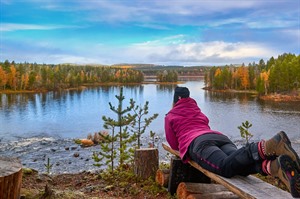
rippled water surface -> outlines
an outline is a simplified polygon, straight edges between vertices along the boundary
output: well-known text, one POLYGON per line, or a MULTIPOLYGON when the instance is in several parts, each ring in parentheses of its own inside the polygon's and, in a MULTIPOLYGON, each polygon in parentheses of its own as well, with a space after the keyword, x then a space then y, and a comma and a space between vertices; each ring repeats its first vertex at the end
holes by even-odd
MULTIPOLYGON (((54 136, 64 138, 76 138, 85 137, 87 134, 103 130, 103 126, 102 115, 116 118, 116 116, 109 108, 108 102, 110 102, 117 107, 117 101, 114 95, 119 94, 119 87, 112 86, 108 87, 89 88, 81 91, 67 91, 32 94, 0 94, 0 137, 2 140, 11 139, 18 137, 45 136, 54 136)), ((210 119, 211 128, 221 131, 233 138, 239 138, 239 130, 236 128, 243 122, 247 120, 253 124, 251 131, 254 136, 258 139, 270 136, 279 130, 285 130, 294 140, 299 140, 300 136, 299 124, 300 120, 300 104, 296 102, 283 103, 279 102, 267 102, 259 101, 256 97, 249 94, 233 93, 216 93, 208 92, 203 90, 203 81, 188 81, 182 84, 190 89, 191 93, 191 97, 195 98, 202 110, 210 119)), ((159 135, 164 135, 163 124, 164 115, 169 111, 172 102, 174 85, 164 85, 146 84, 137 86, 124 86, 124 92, 125 98, 123 107, 128 106, 130 98, 134 99, 137 105, 144 105, 145 101, 149 101, 149 116, 156 113, 160 115, 151 125, 149 129, 153 130, 159 135)))
MULTIPOLYGON (((79 91, 75 90, 67 91, 32 94, 0 94, 0 145, 0 154, 19 155, 28 153, 29 148, 25 149, 15 144, 18 142, 34 147, 41 151, 44 148, 39 145, 42 141, 48 143, 47 150, 40 153, 55 153, 61 150, 65 152, 65 147, 69 147, 73 144, 68 142, 74 138, 85 138, 87 134, 97 132, 103 129, 103 125, 102 116, 117 117, 109 108, 109 101, 116 107, 118 102, 114 95, 119 95, 120 87, 114 86, 102 86, 104 87, 90 88, 79 91), (66 140, 67 145, 65 146, 59 141, 61 148, 57 150, 53 145, 51 139, 58 140, 66 140), (35 139, 39 139, 39 144, 33 145, 35 139)), ((270 137, 280 130, 284 130, 289 135, 296 150, 299 154, 300 136, 300 104, 296 102, 267 102, 261 101, 251 94, 235 93, 221 93, 209 92, 202 89, 204 87, 202 78, 195 81, 186 81, 179 85, 186 86, 190 89, 191 95, 197 102, 200 107, 210 120, 210 124, 211 128, 222 132, 237 142, 241 141, 240 134, 237 127, 243 122, 247 120, 254 125, 249 130, 254 136, 251 140, 257 140, 270 137)), ((146 101, 149 101, 149 112, 148 117, 156 113, 160 114, 158 118, 152 122, 144 137, 149 137, 149 129, 156 132, 158 142, 164 141, 164 133, 163 124, 165 115, 170 109, 173 97, 173 92, 175 85, 167 85, 145 84, 136 86, 124 86, 124 94, 125 98, 123 107, 128 106, 130 97, 135 101, 137 105, 144 105, 146 101)), ((68 152, 71 158, 74 152, 68 152)), ((31 156, 35 151, 30 151, 31 156)), ((81 159, 88 162, 87 158, 81 159)))

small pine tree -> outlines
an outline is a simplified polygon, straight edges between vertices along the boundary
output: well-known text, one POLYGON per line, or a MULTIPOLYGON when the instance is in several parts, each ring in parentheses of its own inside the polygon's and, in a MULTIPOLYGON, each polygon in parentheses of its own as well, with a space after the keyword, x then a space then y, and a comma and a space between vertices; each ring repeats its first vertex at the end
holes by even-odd
POLYGON ((242 138, 246 139, 246 143, 247 145, 249 144, 249 140, 254 136, 249 132, 249 128, 253 127, 252 126, 252 124, 247 121, 243 122, 242 121, 242 126, 238 126, 239 131, 240 129, 240 134, 242 138))
POLYGON ((110 109, 117 114, 117 120, 111 119, 113 118, 103 116, 102 118, 104 122, 104 128, 112 130, 112 135, 108 136, 104 136, 104 142, 101 146, 102 152, 94 153, 93 157, 96 162, 99 162, 103 160, 103 158, 107 159, 107 163, 111 163, 112 173, 114 170, 114 161, 118 154, 119 156, 119 165, 120 167, 126 163, 129 159, 133 153, 133 149, 128 148, 128 145, 134 141, 135 141, 135 136, 129 134, 128 129, 128 125, 134 121, 136 114, 132 115, 130 113, 135 106, 135 102, 130 98, 130 104, 127 108, 123 109, 123 101, 125 98, 123 95, 123 88, 121 87, 120 91, 120 95, 115 95, 118 101, 118 108, 115 107, 109 102, 110 109), (115 142, 119 141, 119 147, 120 148, 116 149, 115 142), (119 133, 115 134, 115 129, 119 129, 119 133))
POLYGON ((53 165, 54 164, 50 164, 50 159, 48 156, 47 160, 47 164, 44 164, 44 165, 46 169, 47 174, 50 174, 50 171, 53 165))
POLYGON ((135 113, 136 117, 132 124, 134 136, 135 134, 137 138, 137 148, 139 149, 141 145, 141 135, 145 133, 146 128, 149 126, 152 121, 158 117, 158 115, 157 113, 152 115, 151 117, 142 119, 144 116, 148 114, 148 107, 149 103, 147 100, 143 108, 142 107, 137 105, 133 110, 135 113))
POLYGON ((106 160, 105 165, 107 165, 112 174, 113 172, 114 174, 114 165, 117 154, 114 146, 116 141, 117 141, 117 137, 115 135, 115 126, 112 119, 111 118, 107 118, 104 116, 101 118, 105 121, 104 128, 107 129, 111 129, 112 134, 111 135, 107 134, 107 135, 100 132, 99 135, 102 139, 102 142, 99 143, 102 150, 103 151, 95 152, 93 153, 93 157, 92 157, 96 163, 95 166, 100 166, 104 165, 98 162, 100 162, 105 158, 106 160))

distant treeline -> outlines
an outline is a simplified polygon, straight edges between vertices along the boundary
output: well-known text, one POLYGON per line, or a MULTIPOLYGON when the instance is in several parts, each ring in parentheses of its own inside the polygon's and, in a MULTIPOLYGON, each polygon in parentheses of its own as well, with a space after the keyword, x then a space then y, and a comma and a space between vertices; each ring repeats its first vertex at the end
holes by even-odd
POLYGON ((149 65, 151 66, 146 67, 143 65, 136 65, 135 68, 142 71, 145 75, 146 76, 155 76, 159 73, 166 71, 176 71, 178 76, 204 76, 205 74, 206 69, 210 67, 207 66, 190 66, 186 67, 182 66, 173 66, 167 65, 169 66, 165 66, 157 65, 159 66, 153 65, 149 65))
POLYGON ((87 65, 81 65, 63 64, 55 65, 51 64, 23 63, 18 63, 7 61, 0 62, 0 90, 12 90, 16 91, 31 90, 54 90, 70 88, 74 88, 85 85, 96 85, 100 83, 140 83, 144 81, 144 76, 155 76, 158 82, 175 82, 178 80, 178 76, 204 76, 205 67, 199 66, 190 67, 176 66, 167 66, 148 64, 119 64, 110 66, 104 65, 91 66, 87 65))
POLYGON ((140 83, 144 81, 144 76, 155 76, 158 82, 176 82, 179 76, 205 76, 205 83, 207 88, 223 90, 225 89, 248 90, 257 90, 259 94, 265 94, 279 92, 290 92, 294 90, 298 90, 300 86, 300 55, 286 54, 279 55, 276 59, 272 57, 266 62, 262 59, 257 63, 249 63, 247 67, 243 64, 239 66, 233 65, 219 67, 197 66, 183 67, 185 66, 167 66, 148 64, 121 64, 109 66, 99 65, 98 66, 63 64, 59 65, 28 63, 18 63, 6 61, 0 63, 0 90, 54 90, 78 87, 84 85, 96 85, 102 83, 140 83))
POLYGON ((260 94, 276 93, 289 92, 299 89, 300 85, 300 55, 291 54, 284 53, 286 54, 279 55, 276 59, 272 57, 265 63, 262 58, 257 65, 255 62, 251 64, 250 62, 248 66, 243 65, 236 67, 232 66, 218 67, 213 67, 208 70, 205 75, 205 81, 206 87, 213 89, 219 89, 223 90, 225 89, 248 90, 256 90, 260 94))
POLYGON ((111 82, 122 83, 139 83, 144 80, 144 76, 142 72, 138 70, 127 68, 120 68, 104 66, 89 66, 67 65, 53 65, 30 63, 18 63, 6 61, 4 62, 0 62, 0 90, 6 90, 4 89, 13 90, 53 90, 77 87, 87 84, 89 85, 94 84, 111 82))

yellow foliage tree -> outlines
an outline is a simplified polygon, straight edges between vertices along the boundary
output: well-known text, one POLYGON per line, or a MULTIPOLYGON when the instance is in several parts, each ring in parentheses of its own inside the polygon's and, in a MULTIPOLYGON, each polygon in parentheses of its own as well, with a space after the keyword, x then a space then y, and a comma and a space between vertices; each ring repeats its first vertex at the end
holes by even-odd
POLYGON ((264 71, 260 73, 260 76, 262 80, 264 82, 264 86, 265 94, 266 96, 268 92, 269 82, 270 70, 266 71, 264 71))
POLYGON ((222 72, 220 68, 216 69, 214 76, 216 77, 220 75, 221 75, 222 72))
POLYGON ((28 87, 29 81, 29 77, 28 73, 24 74, 23 74, 21 78, 21 80, 22 84, 21 82, 22 88, 20 88, 26 90, 28 87))

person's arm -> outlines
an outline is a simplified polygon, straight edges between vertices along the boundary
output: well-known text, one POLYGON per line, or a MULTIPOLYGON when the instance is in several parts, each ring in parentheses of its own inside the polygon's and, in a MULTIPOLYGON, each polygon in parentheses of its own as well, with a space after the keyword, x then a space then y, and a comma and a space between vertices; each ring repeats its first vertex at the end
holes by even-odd
POLYGON ((172 128, 169 119, 168 121, 168 117, 165 117, 165 131, 166 139, 172 149, 177 150, 179 150, 178 145, 179 145, 176 137, 175 133, 172 128))

